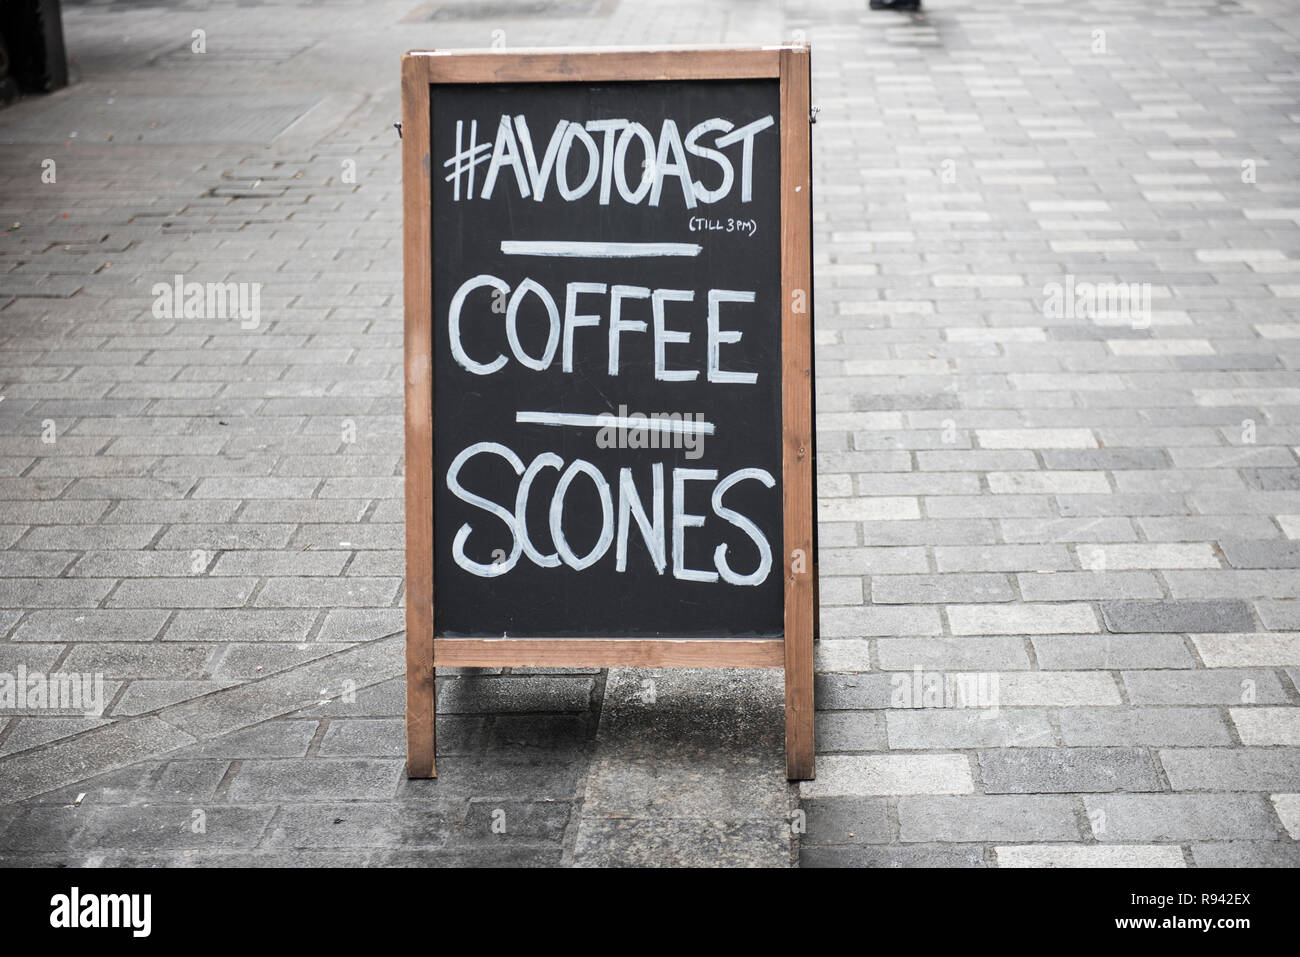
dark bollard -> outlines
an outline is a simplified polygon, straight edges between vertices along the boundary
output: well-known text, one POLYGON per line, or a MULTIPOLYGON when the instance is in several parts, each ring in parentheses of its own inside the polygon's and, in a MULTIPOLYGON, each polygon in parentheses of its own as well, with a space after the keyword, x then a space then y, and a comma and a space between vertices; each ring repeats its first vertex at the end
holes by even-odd
POLYGON ((26 94, 51 92, 68 85, 68 73, 61 21, 60 0, 11 0, 0 5, 0 84, 11 92, 16 85, 17 91, 26 94))

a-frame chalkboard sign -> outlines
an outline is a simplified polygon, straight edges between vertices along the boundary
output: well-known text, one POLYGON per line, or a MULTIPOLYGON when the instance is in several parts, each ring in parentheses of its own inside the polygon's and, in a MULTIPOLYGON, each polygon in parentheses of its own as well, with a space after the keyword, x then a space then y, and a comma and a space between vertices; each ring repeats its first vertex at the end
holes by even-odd
POLYGON ((752 667, 785 668, 787 776, 805 780, 814 774, 813 645, 816 614, 809 50, 801 44, 760 47, 412 52, 404 57, 402 75, 405 307, 407 746, 410 777, 435 775, 436 667, 752 667))

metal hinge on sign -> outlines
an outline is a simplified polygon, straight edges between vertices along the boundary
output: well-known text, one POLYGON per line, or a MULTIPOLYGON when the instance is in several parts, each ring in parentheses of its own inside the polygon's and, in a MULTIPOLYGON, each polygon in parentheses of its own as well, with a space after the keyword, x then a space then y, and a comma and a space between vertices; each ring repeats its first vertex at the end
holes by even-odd
POLYGON ((401 139, 402 133, 402 124, 400 121, 392 124, 397 131, 399 135, 399 139, 401 139))
POLYGON ((811 124, 816 124, 818 115, 820 112, 820 107, 813 106, 810 110, 810 115, 809 119, 811 124))

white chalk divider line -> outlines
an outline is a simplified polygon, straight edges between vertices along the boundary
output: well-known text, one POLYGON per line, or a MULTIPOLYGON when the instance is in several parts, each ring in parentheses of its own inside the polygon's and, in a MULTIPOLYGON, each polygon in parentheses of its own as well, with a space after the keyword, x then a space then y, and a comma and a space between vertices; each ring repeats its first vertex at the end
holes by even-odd
POLYGON ((714 423, 641 416, 617 416, 609 413, 593 414, 565 413, 533 411, 518 411, 515 417, 516 423, 566 427, 611 428, 630 431, 637 430, 666 432, 672 434, 692 434, 713 435, 715 431, 714 423))
POLYGON ((565 241, 507 241, 501 241, 501 253, 508 255, 584 258, 634 258, 679 256, 688 257, 698 256, 702 250, 702 245, 686 243, 632 243, 565 241))

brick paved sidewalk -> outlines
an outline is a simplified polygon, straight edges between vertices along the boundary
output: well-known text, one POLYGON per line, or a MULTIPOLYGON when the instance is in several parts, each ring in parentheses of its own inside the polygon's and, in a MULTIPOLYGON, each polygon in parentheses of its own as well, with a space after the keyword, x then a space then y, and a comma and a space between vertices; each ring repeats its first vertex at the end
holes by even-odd
POLYGON ((819 779, 801 787, 810 830, 802 842, 802 865, 1293 865, 1300 861, 1300 709, 1296 708, 1300 660, 1300 468, 1299 196, 1297 182, 1300 17, 1276 3, 964 3, 935 0, 925 23, 844 17, 850 4, 808 4, 803 24, 814 47, 821 279, 818 302, 823 630, 819 685, 819 779))
POLYGON ((1300 423, 1300 186, 1300 18, 1281 3, 934 2, 924 19, 865 11, 865 0, 630 2, 494 5, 487 20, 468 2, 191 3, 69 3, 64 23, 80 83, 0 112, 0 261, 0 668, 103 674, 104 716, 0 713, 0 863, 536 864, 1249 865, 1300 863, 1300 423), (407 782, 402 772, 401 290, 397 73, 405 48, 570 43, 808 41, 814 50, 823 639, 819 652, 819 780, 792 789, 784 783, 779 674, 727 672, 443 673, 439 688, 440 780, 407 782), (153 286, 184 280, 260 284, 260 320, 157 317, 153 286))

